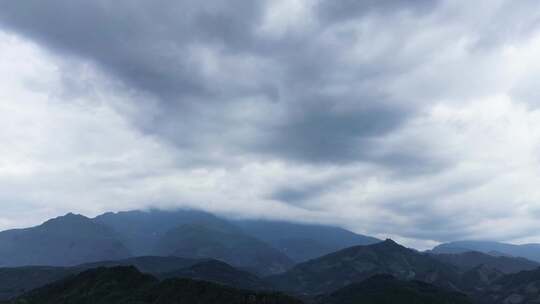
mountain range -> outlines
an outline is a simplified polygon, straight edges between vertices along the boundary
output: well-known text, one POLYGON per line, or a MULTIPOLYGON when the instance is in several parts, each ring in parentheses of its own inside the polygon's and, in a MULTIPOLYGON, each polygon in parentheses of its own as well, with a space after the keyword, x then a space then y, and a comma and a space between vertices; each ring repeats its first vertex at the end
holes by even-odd
POLYGON ((333 292, 350 284, 360 282, 376 274, 388 274, 402 280, 419 280, 456 290, 459 290, 459 271, 451 265, 443 263, 429 255, 404 247, 389 239, 383 242, 365 246, 355 246, 299 264, 285 273, 274 276, 269 279, 278 289, 297 294, 317 294, 333 292))
POLYGON ((196 299, 194 291, 199 289, 200 303, 217 303, 222 300, 231 303, 375 303, 537 303, 540 299, 540 263, 524 257, 535 257, 536 245, 513 245, 501 243, 468 241, 443 244, 425 252, 405 247, 389 239, 382 241, 337 227, 266 220, 241 220, 224 218, 206 212, 189 210, 165 211, 152 210, 108 213, 92 218, 71 214, 49 220, 36 227, 0 232, 0 301, 7 300, 11 303, 151 303, 182 303, 196 299), (273 290, 290 295, 275 294, 273 290))
POLYGON ((432 252, 437 253, 461 253, 469 251, 476 251, 490 254, 496 256, 507 256, 522 257, 533 261, 540 262, 540 244, 529 244, 517 245, 499 242, 483 241, 454 241, 456 242, 443 243, 433 248, 432 252))
POLYGON ((70 214, 50 220, 36 227, 0 232, 0 267, 33 266, 71 266, 99 261, 124 259, 133 256, 155 255, 160 256, 176 256, 188 258, 213 258, 262 275, 273 274, 285 271, 297 261, 311 258, 355 244, 375 243, 377 239, 359 235, 337 227, 296 224, 273 221, 265 221, 263 225, 256 221, 236 221, 218 217, 206 212, 190 210, 164 211, 152 210, 150 211, 135 211, 103 214, 92 219, 80 215, 70 214), (316 244, 302 249, 303 244, 316 244), (282 232, 291 231, 290 238, 282 232), (282 245, 288 242, 295 245, 282 245), (293 246, 301 246, 292 250, 293 246))

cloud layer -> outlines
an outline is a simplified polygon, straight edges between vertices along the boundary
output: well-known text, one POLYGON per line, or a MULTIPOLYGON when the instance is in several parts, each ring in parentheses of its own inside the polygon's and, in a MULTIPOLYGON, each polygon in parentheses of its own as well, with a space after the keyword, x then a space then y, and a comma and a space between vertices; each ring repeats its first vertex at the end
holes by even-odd
POLYGON ((379 236, 391 236, 421 248, 441 241, 468 238, 483 238, 517 242, 539 241, 537 217, 540 213, 539 168, 540 127, 538 93, 540 74, 540 13, 537 1, 326 1, 103 1, 52 0, 45 6, 38 0, 0 2, 0 70, 0 156, 0 228, 25 226, 70 210, 92 215, 103 211, 150 207, 194 207, 236 216, 265 217, 339 224, 356 231, 379 236))

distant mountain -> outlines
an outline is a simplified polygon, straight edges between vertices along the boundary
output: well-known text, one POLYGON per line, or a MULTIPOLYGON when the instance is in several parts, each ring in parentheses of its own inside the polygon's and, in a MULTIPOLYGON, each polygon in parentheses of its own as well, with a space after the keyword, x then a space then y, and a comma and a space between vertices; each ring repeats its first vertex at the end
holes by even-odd
POLYGON ((283 272, 292 266, 293 262, 285 255, 263 242, 255 238, 244 233, 235 227, 223 226, 213 226, 197 224, 185 224, 169 231, 161 238, 157 245, 155 253, 159 255, 195 258, 211 258, 223 261, 237 267, 249 270, 256 273, 263 275, 273 274, 283 272))
POLYGON ((477 251, 490 254, 497 256, 505 255, 507 256, 522 257, 536 262, 540 262, 540 244, 532 244, 516 245, 504 243, 485 241, 458 241, 454 242, 446 243, 437 246, 431 251, 434 253, 461 253, 469 251, 477 251))
POLYGON ((284 295, 240 290, 212 283, 187 279, 169 279, 161 282, 153 276, 142 274, 133 267, 116 267, 114 268, 103 268, 93 269, 33 291, 20 297, 11 303, 16 304, 56 304, 60 303, 79 304, 109 304, 113 303, 166 304, 194 303, 203 304, 227 303, 274 304, 302 303, 300 301, 284 295))
POLYGON ((347 286, 329 295, 319 298, 318 303, 325 304, 392 304, 396 303, 403 304, 469 304, 473 302, 464 295, 454 292, 450 292, 430 284, 418 281, 407 281, 399 280, 390 275, 376 275, 359 283, 355 283, 347 286))
POLYGON ((96 222, 107 226, 114 230, 128 249, 136 256, 157 254, 154 249, 159 241, 168 231, 181 225, 190 224, 195 224, 213 227, 228 227, 227 229, 239 228, 249 235, 265 242, 289 257, 296 262, 301 262, 327 254, 338 250, 356 245, 364 245, 371 244, 381 241, 374 238, 353 233, 342 228, 320 225, 297 224, 280 221, 258 220, 228 220, 203 211, 181 209, 172 211, 153 210, 147 211, 132 211, 113 213, 106 213, 95 218, 96 222))
POLYGON ((94 221, 110 228, 116 232, 127 248, 136 256, 152 255, 157 244, 164 234, 170 230, 183 224, 202 224, 212 226, 220 226, 231 225, 226 221, 206 212, 193 210, 178 210, 172 211, 151 210, 147 211, 130 211, 114 213, 106 213, 95 218, 94 221))
POLYGON ((475 251, 467 251, 467 252, 452 254, 433 254, 433 257, 443 262, 454 265, 464 271, 468 271, 476 267, 483 265, 490 268, 495 269, 503 273, 513 273, 526 270, 531 270, 540 267, 540 263, 535 262, 524 258, 504 256, 495 256, 488 254, 475 251))
POLYGON ((137 254, 146 254, 162 256, 173 256, 189 258, 208 258, 221 260, 234 266, 264 275, 282 272, 292 266, 293 262, 290 258, 264 242, 247 234, 240 228, 229 221, 206 212, 190 210, 182 210, 168 211, 152 210, 150 211, 134 211, 114 213, 109 213, 96 217, 94 220, 113 229, 130 249, 137 254))
POLYGON ((93 261, 122 259, 130 256, 130 252, 126 249, 112 230, 83 216, 70 214, 50 220, 37 227, 0 232, 0 267, 24 266, 33 265, 62 266, 70 266, 93 261))
POLYGON ((357 234, 341 228, 328 226, 292 223, 279 221, 259 220, 239 220, 232 222, 240 227, 247 233, 268 243, 297 262, 302 262, 325 255, 332 252, 356 245, 367 245, 376 243, 382 241, 375 238, 357 234))
POLYGON ((458 289, 460 273, 456 267, 443 263, 429 255, 406 248, 390 240, 371 245, 351 247, 295 266, 284 274, 273 276, 267 279, 278 289, 298 294, 316 294, 332 292, 349 284, 362 281, 376 274, 389 274, 401 279, 416 279, 452 289, 458 289))
POLYGON ((237 269, 223 262, 215 260, 207 260, 188 267, 165 273, 159 275, 160 278, 187 278, 212 282, 237 288, 241 289, 256 290, 267 290, 271 289, 267 283, 255 275, 248 272, 237 269))
POLYGON ((36 266, 70 266, 90 262, 108 260, 117 260, 133 256, 162 255, 180 255, 186 257, 200 257, 215 258, 260 274, 268 274, 282 272, 296 262, 314 258, 354 245, 376 243, 377 239, 356 234, 340 228, 318 225, 309 225, 272 221, 245 220, 241 221, 228 220, 203 211, 187 210, 164 211, 152 210, 108 213, 90 219, 80 215, 70 214, 50 220, 37 227, 0 232, 0 267, 36 266), (188 245, 184 239, 181 243, 191 248, 172 248, 165 243, 172 240, 177 230, 196 227, 204 227, 206 232, 198 235, 204 238, 196 241, 193 233, 189 234, 191 238, 188 245), (210 234, 223 236, 238 243, 234 246, 223 246, 226 242, 215 238, 212 246, 208 242, 210 234), (245 245, 248 240, 251 245, 240 250, 236 247, 241 243, 245 245), (197 243, 208 247, 193 248, 197 243))

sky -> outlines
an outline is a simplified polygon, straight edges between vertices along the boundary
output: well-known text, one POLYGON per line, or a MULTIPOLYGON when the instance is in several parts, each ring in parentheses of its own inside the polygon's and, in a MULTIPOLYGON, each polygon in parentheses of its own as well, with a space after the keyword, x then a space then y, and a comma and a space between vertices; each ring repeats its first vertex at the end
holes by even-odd
POLYGON ((92 216, 108 211, 154 208, 195 208, 235 217, 277 219, 338 225, 370 236, 391 237, 411 247, 426 248, 450 240, 481 239, 519 243, 540 241, 540 2, 535 0, 424 1, 328 0, 209 1, 73 0, 3 0, 0 5, 0 230, 39 224, 45 219, 72 211, 92 216))

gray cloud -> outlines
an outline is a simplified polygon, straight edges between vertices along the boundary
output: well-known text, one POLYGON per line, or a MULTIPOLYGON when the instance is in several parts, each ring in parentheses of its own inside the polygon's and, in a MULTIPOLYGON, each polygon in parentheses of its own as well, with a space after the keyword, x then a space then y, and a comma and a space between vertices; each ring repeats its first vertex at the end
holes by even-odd
POLYGON ((391 14, 400 13, 404 11, 411 12, 415 14, 426 14, 436 8, 440 1, 421 0, 421 1, 408 0, 390 1, 382 0, 384 1, 368 0, 362 1, 347 0, 343 1, 323 1, 319 3, 317 10, 322 19, 340 22, 351 19, 357 18, 372 13, 387 15, 391 14))
POLYGON ((369 158, 372 147, 371 139, 390 131, 400 125, 407 116, 407 112, 401 109, 388 106, 375 97, 369 97, 365 99, 359 96, 359 108, 340 110, 333 107, 338 102, 325 100, 321 102, 313 101, 304 103, 293 110, 291 116, 283 122, 279 123, 271 129, 267 140, 257 143, 260 153, 272 153, 286 158, 317 163, 345 163, 369 158))
MULTIPOLYGON (((32 41, 48 52, 58 65, 61 70, 42 68, 50 78, 40 83, 39 70, 31 77, 36 84, 15 93, 13 100, 40 99, 44 96, 26 96, 28 90, 47 94, 44 104, 34 101, 37 117, 49 117, 51 139, 61 128, 67 148, 49 147, 53 139, 39 145, 47 150, 27 158, 38 159, 36 168, 46 167, 47 180, 34 176, 13 181, 13 188, 20 191, 30 184, 48 204, 59 199, 58 209, 42 207, 40 215, 68 207, 78 192, 57 194, 66 182, 79 190, 90 184, 97 192, 83 211, 97 212, 108 207, 104 200, 120 201, 115 208, 147 206, 151 201, 160 206, 183 200, 213 211, 235 210, 248 216, 258 216, 272 209, 275 217, 300 217, 315 221, 346 223, 362 232, 396 234, 415 239, 444 240, 470 236, 517 238, 536 227, 527 220, 515 221, 508 232, 480 233, 482 226, 498 219, 505 203, 530 204, 536 196, 530 182, 519 184, 527 199, 499 191, 514 184, 502 174, 510 170, 524 181, 535 181, 537 176, 525 168, 535 167, 537 159, 528 155, 536 150, 535 81, 540 64, 533 65, 539 21, 537 2, 496 1, 492 4, 445 1, 169 1, 109 1, 57 0, 47 1, 0 1, 0 29, 32 41), (486 207, 494 200, 494 212, 486 216, 467 210, 470 205, 486 207), (43 164, 61 159, 70 164, 59 173, 43 164), (510 145, 511 132, 525 134, 522 142, 510 145), (126 194, 130 185, 137 185, 132 194, 126 194), (54 120, 66 125, 67 130, 54 124, 54 120), (528 68, 518 62, 526 57, 528 68), (87 116, 92 110, 100 117, 87 116), (95 133, 106 139, 94 139, 95 133)), ((24 121, 15 121, 7 134, 20 139, 17 129, 33 127, 24 121)), ((3 197, 12 201, 19 196, 5 187, 3 197)), ((34 149, 30 139, 20 144, 25 152, 34 149)), ((20 197, 28 205, 35 204, 36 197, 20 197)), ((528 219, 525 213, 512 213, 509 218, 528 219)), ((7 159, 19 160, 14 152, 7 159)))
MULTIPOLYGON (((240 99, 262 96, 273 102, 278 102, 277 111, 292 111, 285 119, 267 123, 257 134, 257 141, 243 145, 249 154, 257 153, 304 162, 338 163, 362 160, 370 148, 369 138, 389 132, 404 122, 411 110, 389 103, 370 88, 358 88, 357 92, 328 94, 320 91, 334 85, 340 85, 343 76, 348 81, 358 80, 361 87, 363 79, 380 69, 371 64, 354 67, 348 67, 337 62, 336 54, 343 45, 330 46, 309 37, 285 37, 279 40, 273 40, 255 33, 262 20, 264 3, 242 1, 202 3, 195 1, 162 1, 158 3, 122 1, 111 2, 53 1, 46 6, 34 1, 1 3, 0 22, 5 25, 65 54, 89 59, 130 86, 157 96, 161 104, 153 118, 140 127, 149 132, 159 134, 181 147, 200 145, 200 138, 217 136, 223 128, 239 128, 243 122, 228 118, 226 103, 233 103, 240 99), (228 69, 217 72, 222 80, 217 84, 214 78, 205 76, 200 62, 194 60, 192 47, 201 47, 217 51, 218 61, 234 55, 239 64, 251 56, 265 61, 260 74, 250 75, 253 71, 228 69), (347 103, 355 105, 353 109, 334 109, 337 105, 347 103), (240 82, 236 73, 246 73, 240 82), (29 14, 34 7, 42 8, 29 14), (207 123, 217 118, 220 122, 207 123), (213 125, 219 125, 219 130, 214 130, 213 125)), ((357 11, 361 17, 363 8, 347 9, 332 6, 328 11, 343 9, 349 12, 357 11)), ((389 3, 382 3, 379 9, 386 10, 389 3)), ((378 5, 374 3, 365 4, 374 10, 378 5)), ((217 137, 214 144, 224 145, 217 137)), ((205 142, 212 149, 213 142, 205 142)))

